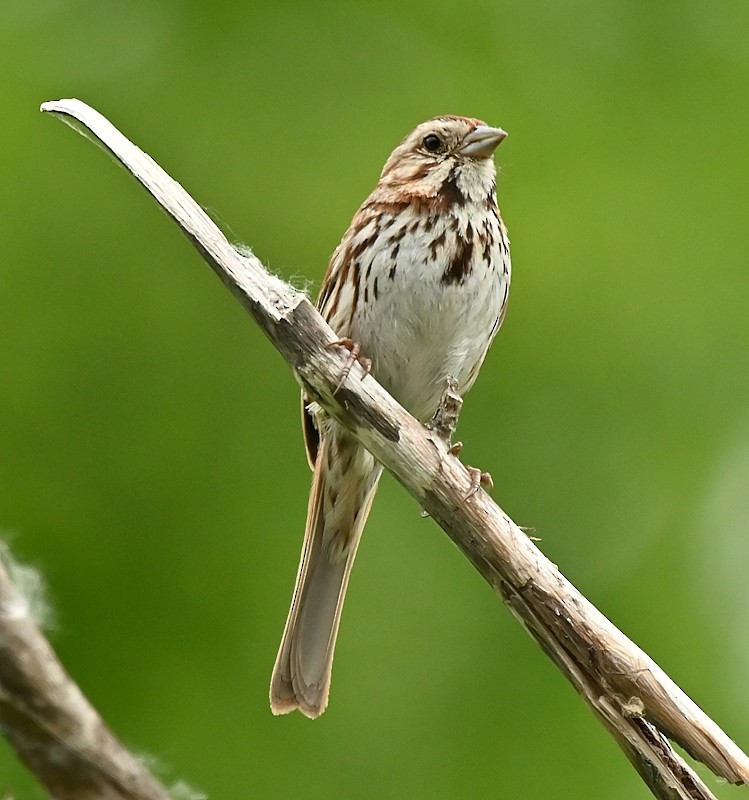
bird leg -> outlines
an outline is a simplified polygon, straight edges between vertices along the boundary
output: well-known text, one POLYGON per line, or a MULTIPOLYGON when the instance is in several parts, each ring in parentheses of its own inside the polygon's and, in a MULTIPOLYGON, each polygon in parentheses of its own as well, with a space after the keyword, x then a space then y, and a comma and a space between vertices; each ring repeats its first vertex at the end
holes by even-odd
POLYGON ((465 465, 471 479, 471 484, 469 490, 463 500, 467 500, 477 493, 481 485, 485 486, 489 492, 495 487, 490 473, 471 466, 465 465))
POLYGON ((343 338, 327 344, 327 348, 339 347, 346 348, 349 352, 349 356, 341 372, 339 380, 334 392, 335 395, 340 390, 348 376, 354 364, 358 362, 362 368, 363 372, 361 379, 363 380, 371 371, 372 361, 361 354, 361 343, 355 341, 349 338, 343 338))
POLYGON ((446 443, 451 454, 457 455, 463 443, 452 443, 452 437, 457 427, 459 416, 463 402, 462 398, 458 393, 458 384, 455 378, 448 375, 445 380, 445 387, 441 396, 439 405, 432 418, 425 426, 436 434, 446 443))
MULTIPOLYGON (((463 401, 457 391, 458 385, 456 379, 449 375, 445 381, 445 388, 442 394, 438 408, 432 418, 426 425, 428 429, 434 431, 446 444, 450 455, 458 456, 463 446, 462 442, 452 442, 452 437, 456 429, 463 401)), ((464 499, 468 499, 478 492, 482 484, 489 490, 493 490, 493 483, 490 473, 471 466, 465 465, 471 479, 470 488, 464 499)))

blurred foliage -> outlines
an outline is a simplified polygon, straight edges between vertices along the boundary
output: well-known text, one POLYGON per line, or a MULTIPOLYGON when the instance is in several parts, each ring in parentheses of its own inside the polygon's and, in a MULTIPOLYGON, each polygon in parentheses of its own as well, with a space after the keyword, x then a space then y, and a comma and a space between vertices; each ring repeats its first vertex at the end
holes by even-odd
MULTIPOLYGON (((511 132, 499 151, 501 204, 513 241, 514 282, 508 318, 465 408, 460 432, 467 460, 494 472, 497 499, 518 522, 535 528, 543 549, 594 602, 654 657, 744 748, 749 747, 749 491, 749 420, 747 219, 749 215, 749 5, 738 0, 513 2, 206 2, 202 0, 4 0, 0 5, 0 82, 5 112, 0 138, 0 339, 0 526, 17 554, 46 573, 58 620, 51 636, 66 665, 124 742, 157 758, 165 782, 184 778, 214 798, 460 797, 645 798, 647 790, 593 717, 441 532, 386 475, 367 531, 344 614, 329 712, 318 722, 270 716, 266 690, 295 575, 310 481, 298 430, 298 389, 289 371, 238 305, 138 186, 82 138, 37 111, 42 100, 75 95, 97 107, 191 191, 235 241, 247 242, 272 269, 302 285, 320 280, 329 256, 393 146, 418 122, 439 112, 476 115, 511 132)), ((0 788, 31 799, 42 793, 4 745, 0 745, 0 788)), ((709 780, 720 799, 745 792, 709 780)))

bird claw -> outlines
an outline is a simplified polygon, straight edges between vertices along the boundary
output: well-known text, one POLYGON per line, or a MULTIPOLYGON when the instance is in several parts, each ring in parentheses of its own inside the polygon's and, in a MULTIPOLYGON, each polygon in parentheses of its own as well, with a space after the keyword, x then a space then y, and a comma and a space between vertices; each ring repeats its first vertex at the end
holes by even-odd
POLYGON ((466 465, 466 470, 468 471, 471 481, 470 487, 468 492, 463 500, 467 500, 477 493, 479 489, 483 484, 489 491, 493 490, 494 486, 491 474, 474 467, 466 465))
POLYGON ((334 391, 334 395, 338 393, 349 375, 354 363, 358 362, 363 371, 361 378, 362 381, 371 371, 372 364, 371 359, 361 355, 361 343, 355 341, 349 338, 343 338, 326 344, 327 348, 341 347, 349 351, 349 356, 341 372, 339 380, 334 391))
MULTIPOLYGON (((469 475, 471 481, 469 489, 464 497, 464 501, 468 500, 478 492, 479 488, 483 485, 488 491, 492 491, 494 487, 493 481, 490 473, 471 466, 466 465, 465 467, 469 475)), ((459 442, 452 445, 448 452, 452 455, 457 455, 463 444, 459 442)), ((431 516, 426 510, 422 509, 421 514, 422 519, 431 516)))

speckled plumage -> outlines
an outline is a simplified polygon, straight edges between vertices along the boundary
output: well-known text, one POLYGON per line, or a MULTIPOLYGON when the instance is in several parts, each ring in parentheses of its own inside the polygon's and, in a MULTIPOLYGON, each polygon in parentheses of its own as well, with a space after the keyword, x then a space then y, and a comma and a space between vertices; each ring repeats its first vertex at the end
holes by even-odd
MULTIPOLYGON (((505 314, 510 283, 509 241, 497 207, 493 151, 506 134, 475 119, 445 115, 421 124, 399 144, 386 163, 377 186, 360 208, 333 255, 318 300, 318 308, 339 336, 361 343, 362 353, 372 360, 372 374, 411 413, 425 423, 435 412, 448 376, 455 379, 461 395, 471 387, 505 314)), ((271 705, 275 714, 298 709, 311 718, 318 716, 326 708, 334 647, 346 585, 382 468, 350 435, 313 405, 312 424, 305 424, 307 450, 314 473, 303 553, 294 595, 271 684, 271 705)))

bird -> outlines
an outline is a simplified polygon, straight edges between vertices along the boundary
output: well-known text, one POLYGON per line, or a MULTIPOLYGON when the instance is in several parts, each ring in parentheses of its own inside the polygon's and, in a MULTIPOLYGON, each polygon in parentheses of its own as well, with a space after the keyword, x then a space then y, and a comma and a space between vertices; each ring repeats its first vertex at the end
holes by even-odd
MULTIPOLYGON (((451 380, 461 396, 471 388, 506 313, 511 275, 509 240, 497 203, 494 152, 507 133, 473 117, 445 115, 421 123, 399 143, 387 160, 375 188, 360 207, 330 260, 316 306, 353 358, 359 359, 388 392, 417 419, 427 424, 437 410, 445 384, 451 380)), ((270 701, 274 715, 297 711, 314 720, 327 708, 334 652, 344 600, 361 535, 383 470, 371 454, 344 428, 303 393, 302 414, 306 451, 313 474, 303 547, 293 596, 271 680, 270 701)))

